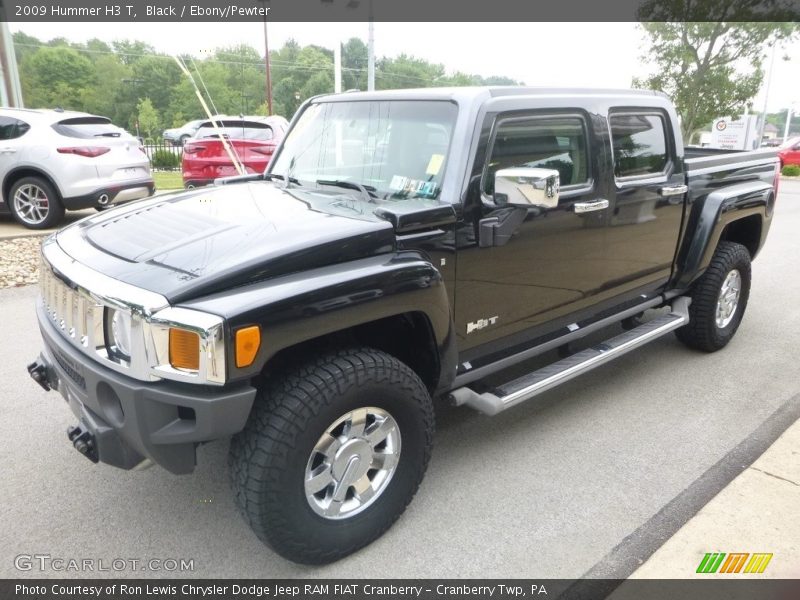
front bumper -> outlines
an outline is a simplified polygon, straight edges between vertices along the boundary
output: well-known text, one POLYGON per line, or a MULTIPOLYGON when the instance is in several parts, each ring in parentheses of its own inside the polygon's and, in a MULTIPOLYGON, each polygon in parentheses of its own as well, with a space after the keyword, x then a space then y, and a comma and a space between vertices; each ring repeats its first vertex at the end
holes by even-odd
POLYGON ((31 373, 42 373, 48 386, 60 392, 79 421, 80 431, 87 432, 97 458, 102 462, 125 469, 131 469, 148 458, 174 474, 192 473, 195 465, 196 446, 200 443, 232 435, 242 430, 248 418, 256 393, 255 389, 247 385, 230 388, 218 388, 164 381, 149 383, 139 381, 117 373, 89 359, 63 338, 44 313, 43 305, 40 300, 37 304, 37 315, 45 346, 31 373))
POLYGON ((151 196, 155 193, 155 184, 152 178, 134 181, 117 184, 110 184, 79 196, 63 197, 63 204, 67 210, 77 210, 86 208, 108 206, 119 203, 145 198, 151 196))

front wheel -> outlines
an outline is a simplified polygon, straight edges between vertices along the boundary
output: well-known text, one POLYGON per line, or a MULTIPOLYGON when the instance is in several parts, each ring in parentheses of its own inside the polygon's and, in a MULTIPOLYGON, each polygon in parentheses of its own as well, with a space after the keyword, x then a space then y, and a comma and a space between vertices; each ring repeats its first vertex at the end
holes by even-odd
POLYGON ((246 428, 232 439, 230 457, 232 484, 240 510, 258 537, 284 557, 303 564, 323 564, 335 561, 371 543, 392 525, 412 499, 424 475, 431 452, 435 418, 430 396, 417 375, 407 366, 388 354, 368 348, 342 350, 315 358, 266 383, 260 391, 246 428))
POLYGON ((734 242, 722 241, 717 248, 708 268, 693 287, 691 295, 692 301, 689 309, 690 323, 675 331, 678 339, 688 346, 702 351, 711 352, 721 349, 733 338, 743 317, 748 302, 751 280, 751 259, 748 250, 742 245, 734 242))

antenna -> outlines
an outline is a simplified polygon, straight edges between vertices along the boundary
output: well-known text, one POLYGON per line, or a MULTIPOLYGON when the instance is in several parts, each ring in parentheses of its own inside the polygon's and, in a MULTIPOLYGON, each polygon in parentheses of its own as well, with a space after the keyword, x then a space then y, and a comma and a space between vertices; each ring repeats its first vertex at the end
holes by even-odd
POLYGON ((195 93, 203 108, 209 118, 212 125, 236 170, 239 175, 245 175, 246 171, 228 142, 224 137, 216 121, 202 95, 193 77, 181 59, 176 55, 174 59, 183 73, 188 77, 194 88, 195 93))

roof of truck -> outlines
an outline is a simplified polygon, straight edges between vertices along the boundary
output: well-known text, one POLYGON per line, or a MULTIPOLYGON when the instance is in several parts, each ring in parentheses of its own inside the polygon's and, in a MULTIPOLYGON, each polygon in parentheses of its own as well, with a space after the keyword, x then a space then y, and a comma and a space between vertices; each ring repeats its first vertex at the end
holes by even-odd
POLYGON ((623 97, 632 96, 653 96, 666 97, 663 92, 648 90, 608 88, 585 88, 514 86, 477 86, 473 87, 441 87, 386 90, 366 92, 356 91, 350 91, 340 94, 330 94, 319 96, 313 100, 332 101, 382 99, 431 99, 476 100, 489 97, 527 96, 614 95, 623 97))

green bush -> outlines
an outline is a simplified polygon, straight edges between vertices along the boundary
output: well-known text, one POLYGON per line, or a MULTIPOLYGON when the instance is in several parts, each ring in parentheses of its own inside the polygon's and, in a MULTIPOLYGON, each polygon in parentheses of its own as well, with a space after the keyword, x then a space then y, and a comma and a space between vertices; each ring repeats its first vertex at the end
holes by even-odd
POLYGON ((161 149, 156 151, 152 156, 151 162, 154 169, 174 169, 179 167, 180 163, 180 159, 179 155, 168 150, 161 149))
POLYGON ((782 174, 786 176, 800 176, 800 165, 793 164, 784 166, 782 170, 782 174))

